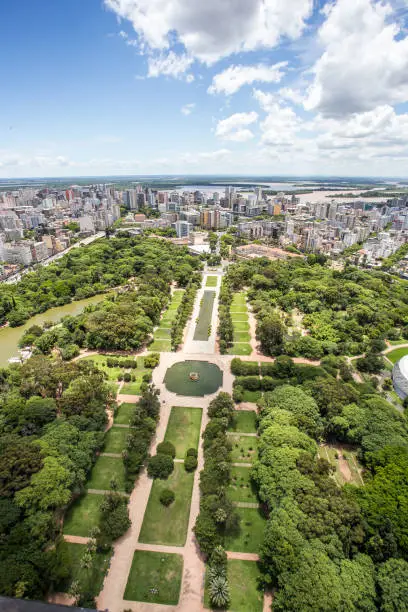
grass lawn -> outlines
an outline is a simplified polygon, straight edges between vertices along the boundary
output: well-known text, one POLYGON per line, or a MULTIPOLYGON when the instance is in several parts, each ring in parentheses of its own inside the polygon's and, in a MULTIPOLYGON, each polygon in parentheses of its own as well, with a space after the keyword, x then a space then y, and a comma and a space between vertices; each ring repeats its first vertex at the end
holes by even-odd
POLYGON ((400 340, 389 341, 389 344, 393 346, 398 346, 398 345, 407 343, 407 340, 405 339, 398 339, 400 340))
POLYGON ((234 342, 230 349, 228 349, 228 354, 233 355, 240 355, 244 356, 251 355, 252 351, 252 347, 249 344, 245 343, 238 343, 234 342))
MULTIPOLYGON (((108 380, 113 381, 117 381, 119 375, 124 373, 126 370, 125 368, 115 367, 107 367, 106 362, 108 355, 95 355, 91 357, 83 358, 87 361, 92 361, 98 368, 106 373, 108 377, 108 380)), ((124 359, 131 358, 125 356, 124 359)), ((110 356, 115 358, 118 356, 110 356)))
POLYGON ((233 425, 228 429, 231 431, 243 433, 256 433, 256 412, 248 410, 244 410, 242 411, 235 411, 233 415, 234 421, 233 425))
POLYGON ((181 555, 146 551, 140 551, 136 550, 133 559, 131 569, 129 574, 124 596, 124 600, 146 602, 159 604, 176 605, 179 600, 183 567, 183 558, 181 555))
POLYGON ((73 581, 79 581, 82 591, 91 591, 96 597, 102 589, 104 578, 109 568, 110 552, 99 552, 95 553, 94 560, 92 568, 86 569, 81 567, 81 560, 86 550, 86 545, 66 542, 62 542, 58 545, 58 549, 64 556, 64 567, 69 570, 69 576, 55 585, 55 592, 67 592, 73 581))
POLYGON ((238 434, 228 435, 228 438, 232 445, 231 458, 233 463, 251 463, 254 459, 256 455, 257 445, 257 437, 251 437, 241 436, 238 434))
POLYGON ((126 446, 126 441, 130 431, 125 428, 112 427, 106 434, 104 443, 103 452, 110 453, 116 453, 120 454, 124 450, 126 446))
POLYGON ((257 503, 258 499, 256 493, 256 489, 251 480, 250 477, 251 468, 245 467, 237 467, 233 466, 231 469, 231 484, 229 485, 228 494, 230 500, 238 502, 244 502, 257 503))
POLYGON ((357 459, 357 454, 355 450, 351 450, 349 447, 344 448, 340 445, 333 446, 329 445, 325 445, 319 448, 319 456, 329 461, 335 469, 334 478, 337 484, 341 486, 347 483, 351 483, 355 485, 360 486, 364 484, 360 473, 361 467, 357 459))
POLYGON ((150 345, 149 346, 149 350, 161 352, 170 352, 171 350, 171 340, 157 339, 150 345))
POLYGON ((231 602, 228 609, 232 612, 262 612, 263 608, 263 593, 257 590, 257 580, 260 573, 256 562, 230 559, 228 562, 228 579, 230 587, 231 598, 231 602))
POLYGON ((190 448, 198 448, 199 437, 202 414, 202 408, 176 407, 172 407, 168 424, 165 436, 165 441, 169 441, 176 447, 176 458, 184 459, 185 453, 190 448))
POLYGON ((218 281, 218 277, 216 276, 208 276, 206 282, 206 287, 217 287, 218 281))
POLYGON ((122 403, 117 409, 114 418, 114 424, 129 424, 132 415, 135 409, 136 404, 128 403, 122 403))
POLYGON ((404 356, 408 354, 408 347, 404 348, 398 348, 386 354, 386 357, 394 364, 400 359, 404 356))
POLYGON ((229 535, 225 537, 225 549, 229 551, 251 553, 258 553, 261 544, 263 540, 264 529, 267 522, 258 509, 254 508, 235 508, 241 519, 238 533, 233 535, 229 535))
POLYGON ((84 494, 74 502, 68 510, 65 516, 63 530, 63 534, 88 537, 92 528, 98 525, 100 512, 99 509, 103 499, 103 495, 91 494, 84 494))
POLYGON ((244 292, 234 293, 232 300, 232 304, 235 305, 240 304, 238 305, 246 304, 246 296, 244 292))
POLYGON ((90 478, 87 483, 87 489, 110 490, 110 482, 112 478, 116 478, 119 491, 124 491, 125 477, 125 473, 122 458, 116 458, 100 456, 97 461, 91 472, 90 478))
POLYGON ((232 321, 233 327, 234 332, 238 332, 249 331, 250 327, 248 322, 240 321, 232 321))
POLYGON ((159 327, 155 332, 154 334, 154 338, 157 339, 170 339, 171 335, 171 329, 167 328, 163 328, 159 327))
POLYGON ((140 388, 142 381, 141 377, 140 379, 128 383, 124 383, 124 384, 120 391, 120 394, 131 395, 140 395, 140 388))
POLYGON ((140 542, 181 546, 185 544, 188 526, 192 490, 194 477, 194 473, 187 473, 182 463, 175 463, 173 472, 167 480, 156 479, 153 484, 149 498, 139 538, 140 542), (168 507, 163 506, 159 500, 161 491, 168 488, 175 492, 175 501, 168 507))
POLYGON ((195 330, 193 339, 197 341, 207 341, 209 336, 208 330, 211 323, 212 317, 213 306, 215 297, 215 291, 204 291, 203 297, 201 303, 197 322, 195 330))
POLYGON ((249 332, 245 331, 234 331, 233 336, 234 343, 235 342, 249 342, 251 338, 249 332))
POLYGON ((248 322, 248 315, 245 313, 239 313, 231 312, 231 317, 232 321, 248 322))
POLYGON ((247 313, 247 308, 245 304, 235 304, 237 305, 231 304, 230 309, 230 311, 232 315, 235 313, 247 313))
POLYGON ((243 402, 248 402, 255 403, 262 397, 262 393, 260 390, 254 391, 247 390, 245 389, 243 393, 243 402))

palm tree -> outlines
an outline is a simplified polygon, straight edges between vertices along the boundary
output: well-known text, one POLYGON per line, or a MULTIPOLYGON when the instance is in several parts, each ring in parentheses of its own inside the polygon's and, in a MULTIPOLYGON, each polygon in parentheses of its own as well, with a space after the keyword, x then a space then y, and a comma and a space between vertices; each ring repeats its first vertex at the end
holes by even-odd
POLYGON ((218 608, 226 608, 230 602, 230 598, 229 587, 227 579, 224 577, 219 576, 211 580, 209 585, 209 589, 211 604, 218 608))

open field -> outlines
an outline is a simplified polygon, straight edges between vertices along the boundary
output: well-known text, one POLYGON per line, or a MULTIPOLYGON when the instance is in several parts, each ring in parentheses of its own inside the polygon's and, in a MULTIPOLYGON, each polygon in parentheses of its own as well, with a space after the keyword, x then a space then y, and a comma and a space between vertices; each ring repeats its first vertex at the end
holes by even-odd
POLYGON ((135 409, 136 404, 128 403, 122 403, 117 409, 114 418, 114 424, 129 424, 132 415, 135 409))
POLYGON ((254 411, 247 410, 235 411, 233 414, 234 423, 230 426, 229 431, 232 431, 242 433, 256 433, 256 414, 254 411))
POLYGON ((58 546, 59 552, 64 555, 64 564, 70 574, 55 585, 55 592, 67 592, 72 583, 78 581, 83 592, 91 592, 98 595, 102 588, 105 575, 108 570, 111 552, 95 552, 92 568, 87 569, 81 567, 81 559, 86 551, 86 545, 66 542, 61 542, 58 546))
POLYGON ((209 328, 211 324, 213 307, 215 296, 215 291, 204 291, 203 297, 201 303, 200 308, 193 339, 199 341, 207 341, 209 336, 209 328))
POLYGON ((251 469, 247 467, 239 467, 233 466, 231 469, 231 483, 228 489, 228 495, 232 502, 244 502, 257 503, 258 499, 256 493, 256 489, 251 481, 250 476, 251 469))
POLYGON ((235 560, 230 559, 228 562, 228 577, 231 595, 231 602, 228 609, 232 612, 262 612, 263 606, 263 593, 257 590, 257 580, 260 573, 256 562, 250 561, 235 560))
POLYGON ((263 540, 263 536, 266 522, 259 509, 255 508, 237 508, 236 510, 241 520, 238 534, 225 536, 225 549, 229 551, 249 553, 258 553, 263 540))
POLYGON ((400 359, 404 356, 408 354, 408 347, 404 348, 398 348, 386 354, 386 356, 394 365, 400 359))
POLYGON ((194 475, 194 473, 186 473, 183 463, 175 463, 173 472, 167 480, 155 479, 150 494, 139 538, 140 542, 156 544, 162 544, 178 546, 183 546, 186 540, 194 475), (175 501, 167 508, 160 503, 159 497, 163 489, 172 489, 175 494, 175 501))
POLYGON ((90 478, 86 484, 87 489, 107 490, 111 488, 111 482, 112 478, 115 478, 118 486, 118 491, 124 491, 125 477, 125 473, 122 458, 116 458, 100 456, 97 461, 91 472, 90 478))
POLYGON ((233 463, 251 463, 254 459, 256 455, 257 447, 257 437, 251 437, 241 436, 238 434, 235 434, 228 436, 228 438, 232 445, 231 458, 233 463))
POLYGON ((100 506, 103 500, 103 495, 92 494, 84 494, 73 503, 68 510, 64 519, 63 532, 65 534, 79 536, 88 537, 92 528, 98 525, 100 514, 100 506))
POLYGON ((180 407, 174 406, 171 410, 170 416, 165 436, 165 441, 169 441, 176 447, 176 458, 184 459, 185 453, 189 448, 193 448, 197 449, 198 445, 202 414, 202 408, 196 408, 180 407))
POLYGON ((350 483, 360 486, 364 484, 361 474, 361 467, 357 459, 357 452, 348 447, 342 446, 338 444, 334 445, 325 444, 319 447, 319 456, 322 458, 327 460, 335 469, 334 478, 337 484, 341 486, 346 483, 350 483))
POLYGON ((146 551, 140 551, 136 550, 133 559, 124 596, 124 600, 134 601, 138 601, 161 604, 174 605, 178 603, 179 599, 183 567, 183 558, 181 555, 146 551))
POLYGON ((125 449, 126 445, 126 441, 129 434, 129 430, 125 428, 119 428, 113 426, 106 434, 104 443, 103 452, 110 453, 115 453, 119 454, 125 449))

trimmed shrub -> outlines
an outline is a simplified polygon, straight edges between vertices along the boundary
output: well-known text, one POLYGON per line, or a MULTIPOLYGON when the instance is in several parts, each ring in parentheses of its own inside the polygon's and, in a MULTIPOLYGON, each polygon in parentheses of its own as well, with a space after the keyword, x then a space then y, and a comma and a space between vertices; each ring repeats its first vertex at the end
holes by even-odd
POLYGON ((130 382, 131 380, 131 374, 127 372, 125 372, 123 376, 124 383, 125 382, 130 382))
POLYGON ((185 470, 188 472, 192 472, 193 471, 197 468, 198 462, 196 457, 190 456, 186 456, 184 463, 185 470))
POLYGON ((149 458, 147 469, 148 475, 152 478, 159 478, 164 480, 168 478, 171 473, 173 472, 174 466, 173 458, 169 455, 163 454, 158 454, 149 458))
POLYGON ((170 457, 175 458, 176 453, 176 449, 172 443, 168 441, 164 441, 164 442, 159 443, 156 450, 157 454, 162 454, 172 456, 170 457))
POLYGON ((165 489, 160 493, 160 497, 159 497, 161 504, 167 507, 173 503, 175 499, 175 492, 170 489, 165 489))
POLYGON ((198 454, 196 449, 194 448, 189 448, 186 453, 187 458, 188 456, 197 457, 198 454))

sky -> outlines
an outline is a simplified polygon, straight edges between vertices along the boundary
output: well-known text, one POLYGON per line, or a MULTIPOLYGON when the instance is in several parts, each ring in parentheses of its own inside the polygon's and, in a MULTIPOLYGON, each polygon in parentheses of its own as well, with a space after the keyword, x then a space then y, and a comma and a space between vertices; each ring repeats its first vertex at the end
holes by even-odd
POLYGON ((0 178, 140 174, 322 175, 408 177, 408 0, 338 0, 330 3, 323 0, 18 0, 0 1, 0 178))

